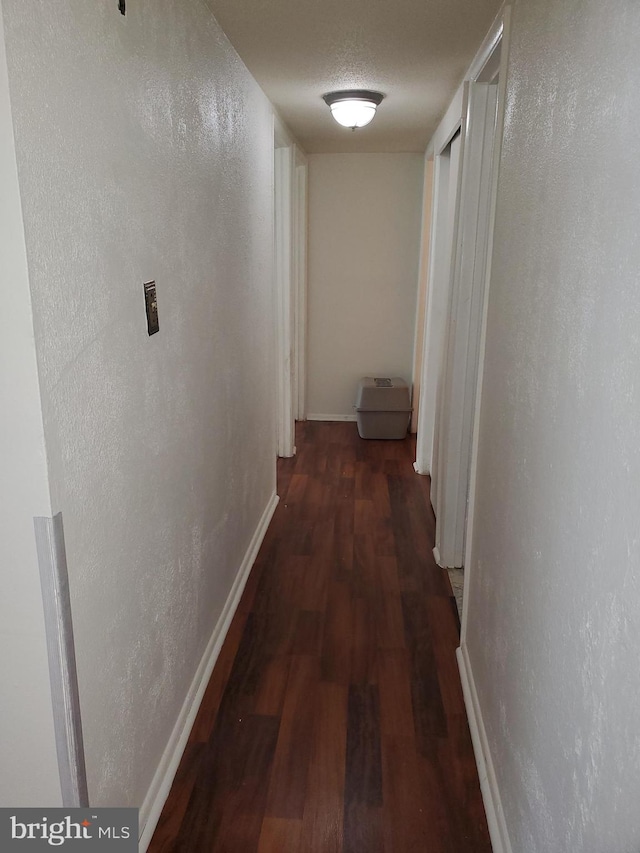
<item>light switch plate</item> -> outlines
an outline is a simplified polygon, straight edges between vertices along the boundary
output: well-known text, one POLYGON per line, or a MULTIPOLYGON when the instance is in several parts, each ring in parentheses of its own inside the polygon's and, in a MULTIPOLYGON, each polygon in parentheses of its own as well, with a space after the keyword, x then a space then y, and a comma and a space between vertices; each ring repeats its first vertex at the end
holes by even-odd
POLYGON ((154 280, 144 283, 145 304, 147 320, 148 331, 149 337, 159 331, 159 325, 157 305, 156 284, 154 280))

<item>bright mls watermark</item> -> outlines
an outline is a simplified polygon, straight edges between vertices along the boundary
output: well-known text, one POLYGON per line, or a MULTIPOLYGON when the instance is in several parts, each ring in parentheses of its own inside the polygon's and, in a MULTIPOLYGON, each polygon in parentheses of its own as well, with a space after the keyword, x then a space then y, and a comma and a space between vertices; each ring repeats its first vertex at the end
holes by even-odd
POLYGON ((0 808, 0 851, 42 851, 56 849, 75 851, 102 851, 106 853, 138 853, 138 810, 131 808, 67 809, 61 808, 17 808, 0 808))

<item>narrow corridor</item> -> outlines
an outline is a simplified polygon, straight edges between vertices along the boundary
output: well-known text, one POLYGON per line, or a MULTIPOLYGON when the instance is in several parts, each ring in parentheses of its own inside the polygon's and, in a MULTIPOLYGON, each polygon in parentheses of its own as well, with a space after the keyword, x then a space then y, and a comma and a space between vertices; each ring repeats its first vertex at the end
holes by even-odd
POLYGON ((246 853, 485 853, 491 851, 455 657, 459 636, 458 615, 447 576, 432 560, 434 521, 428 497, 428 478, 413 473, 414 441, 362 441, 354 424, 306 422, 297 426, 297 457, 278 461, 280 503, 258 557, 209 684, 171 792, 149 848, 152 853, 163 851, 246 853))

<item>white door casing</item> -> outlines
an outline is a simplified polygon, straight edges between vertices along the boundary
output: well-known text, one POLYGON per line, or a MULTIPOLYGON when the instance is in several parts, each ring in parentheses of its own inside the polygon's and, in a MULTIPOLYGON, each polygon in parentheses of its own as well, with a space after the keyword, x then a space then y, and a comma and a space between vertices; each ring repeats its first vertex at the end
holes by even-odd
POLYGON ((277 350, 276 365, 277 400, 277 455, 281 457, 293 457, 295 436, 293 402, 294 366, 292 347, 295 318, 292 294, 293 266, 292 214, 293 210, 293 169, 294 155, 293 146, 275 148, 274 186, 275 272, 277 350))
POLYGON ((295 144, 275 148, 274 167, 274 230, 276 323, 277 455, 281 457, 289 457, 295 455, 295 419, 303 420, 306 415, 306 408, 307 242, 307 160, 295 144))
POLYGON ((437 477, 434 464, 434 441, 436 424, 437 391, 442 367, 447 313, 449 301, 450 273, 453 250, 453 229, 458 180, 459 120, 442 149, 435 154, 432 214, 424 341, 421 374, 421 397, 418 420, 415 469, 419 474, 432 474, 432 500, 437 477))
POLYGON ((431 501, 437 516, 439 504, 439 486, 443 472, 443 462, 440 443, 440 432, 441 426, 439 418, 442 403, 445 378, 447 337, 451 302, 451 291, 453 284, 453 271, 460 199, 462 135, 458 133, 452 140, 449 149, 449 176, 442 211, 444 234, 444 249, 441 253, 434 283, 439 291, 433 301, 432 333, 431 338, 432 346, 430 370, 432 394, 432 408, 430 418, 432 425, 432 436, 430 466, 431 480, 431 501))
POLYGON ((295 419, 301 421, 306 419, 306 339, 307 317, 307 241, 308 237, 307 202, 307 190, 308 168, 305 161, 295 166, 295 193, 294 198, 295 206, 294 229, 294 290, 296 302, 295 319, 296 324, 295 345, 295 388, 294 403, 295 419))

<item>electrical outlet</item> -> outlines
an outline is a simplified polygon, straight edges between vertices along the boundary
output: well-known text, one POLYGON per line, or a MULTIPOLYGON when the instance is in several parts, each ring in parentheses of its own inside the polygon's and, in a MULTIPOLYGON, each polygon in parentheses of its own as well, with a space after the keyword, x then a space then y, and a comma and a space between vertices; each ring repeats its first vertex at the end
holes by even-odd
POLYGON ((144 291, 148 331, 149 337, 159 331, 158 311, 157 307, 156 284, 154 280, 143 283, 144 291))

